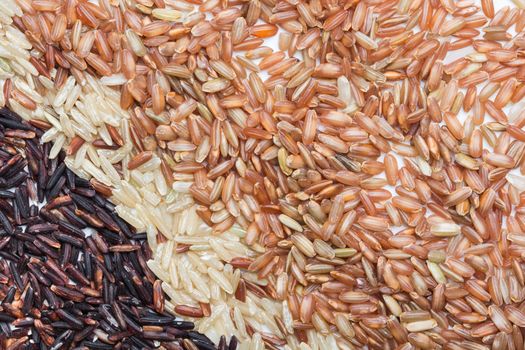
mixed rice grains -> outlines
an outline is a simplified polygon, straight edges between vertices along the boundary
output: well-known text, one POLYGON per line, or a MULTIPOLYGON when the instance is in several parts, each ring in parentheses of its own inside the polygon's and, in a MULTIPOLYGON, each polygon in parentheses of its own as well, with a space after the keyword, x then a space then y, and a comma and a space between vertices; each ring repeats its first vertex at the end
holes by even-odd
POLYGON ((164 311, 164 295, 160 282, 147 267, 146 262, 151 254, 146 242, 146 234, 136 232, 117 215, 112 204, 93 188, 89 181, 78 177, 64 165, 63 153, 50 160, 51 145, 38 143, 44 131, 24 121, 18 116, 3 107, 0 112, 0 345, 3 350, 117 349, 218 350, 234 350, 237 344, 234 336, 229 344, 223 336, 217 348, 208 337, 193 331, 194 324, 164 311))
POLYGON ((54 142, 49 157, 54 158, 65 147, 67 166, 102 192, 111 193, 117 214, 137 229, 145 231, 154 256, 147 265, 161 279, 168 311, 194 318, 199 330, 218 342, 220 334, 234 334, 241 340, 240 348, 343 349, 522 349, 525 321, 523 256, 525 220, 523 211, 525 119, 522 100, 525 93, 525 2, 514 0, 514 5, 495 9, 492 0, 259 1, 105 0, 8 0, 0 3, 2 102, 26 119, 48 128, 41 140, 54 142), (278 50, 265 45, 267 38, 278 35, 278 50))

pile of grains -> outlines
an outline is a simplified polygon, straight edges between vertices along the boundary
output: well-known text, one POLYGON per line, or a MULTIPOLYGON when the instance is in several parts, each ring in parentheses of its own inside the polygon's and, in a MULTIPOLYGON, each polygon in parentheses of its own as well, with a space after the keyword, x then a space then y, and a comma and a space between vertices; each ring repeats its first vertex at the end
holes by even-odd
POLYGON ((170 300, 166 307, 186 316, 203 317, 197 328, 215 340, 223 331, 239 335, 244 350, 285 345, 293 349, 371 348, 376 349, 522 349, 525 305, 523 259, 525 220, 523 212, 525 119, 522 100, 525 93, 525 3, 495 10, 493 1, 447 0, 284 1, 250 0, 245 2, 161 0, 120 1, 42 0, 9 0, 2 6, 4 27, 0 55, 5 58, 4 100, 26 119, 47 120, 54 126, 42 137, 68 149, 67 164, 83 177, 94 177, 97 186, 111 186, 117 213, 139 230, 146 230, 153 257, 147 264, 161 280, 170 300), (263 45, 266 38, 279 33, 279 51, 263 45), (449 52, 465 53, 451 62, 449 52))
MULTIPOLYGON (((178 182, 172 188, 162 175, 165 169, 155 152, 147 162, 139 166, 133 160, 138 152, 129 131, 130 115, 119 107, 120 94, 109 88, 86 72, 73 71, 74 75, 59 83, 63 76, 56 68, 42 74, 42 62, 35 58, 43 58, 35 51, 31 51, 32 45, 24 34, 12 25, 12 17, 22 15, 22 11, 13 0, 0 3, 0 19, 0 84, 3 92, 0 96, 0 105, 8 105, 24 119, 40 125, 51 126, 42 136, 41 141, 54 143, 49 158, 54 159, 62 148, 66 150, 65 164, 81 178, 90 179, 93 187, 111 197, 116 212, 140 232, 146 231, 149 243, 155 254, 147 264, 164 282, 161 287, 169 296, 165 302, 165 309, 180 315, 198 317, 195 321, 198 330, 205 333, 217 344, 221 335, 236 336, 245 341, 253 339, 256 349, 264 345, 263 339, 282 344, 282 340, 275 339, 269 334, 280 334, 281 304, 264 298, 266 294, 254 284, 266 281, 258 281, 255 274, 247 273, 245 278, 255 281, 247 284, 248 290, 238 291, 238 300, 232 290, 237 291, 241 272, 228 263, 235 256, 257 257, 256 253, 240 243, 242 229, 211 237, 209 229, 194 216, 186 215, 188 211, 177 212, 177 204, 184 205, 187 195, 185 182, 178 182), (173 249, 190 245, 174 243, 174 236, 191 244, 210 241, 211 245, 201 244, 199 249, 173 249)), ((329 344, 336 344, 331 338, 329 344)))
MULTIPOLYGON (((89 182, 78 177, 66 167, 60 154, 53 160, 49 159, 50 145, 38 143, 43 131, 25 122, 18 116, 4 108, 0 112, 0 310, 0 347, 7 350, 28 349, 161 349, 209 350, 217 348, 207 337, 192 330, 195 324, 183 321, 164 311, 164 295, 161 284, 147 267, 146 262, 151 253, 146 243, 146 233, 137 233, 116 214, 114 206, 92 188, 89 182)), ((232 338, 228 348, 224 337, 218 349, 236 349, 236 339, 232 338)), ((34 121, 35 126, 49 128, 50 124, 34 121)))

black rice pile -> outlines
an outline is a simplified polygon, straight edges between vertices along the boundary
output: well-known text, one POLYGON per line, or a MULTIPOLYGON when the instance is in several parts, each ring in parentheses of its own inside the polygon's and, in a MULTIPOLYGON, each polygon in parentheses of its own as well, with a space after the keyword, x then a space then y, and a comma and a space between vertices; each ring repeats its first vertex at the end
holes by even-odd
POLYGON ((64 166, 62 155, 56 159, 49 159, 50 144, 40 144, 39 137, 47 126, 45 122, 24 123, 19 116, 3 108, 0 112, 0 349, 12 350, 19 349, 157 349, 236 349, 237 341, 233 337, 228 345, 223 337, 217 348, 206 336, 192 330, 193 323, 181 320, 163 310, 164 298, 160 283, 147 267, 146 262, 151 253, 146 243, 146 234, 136 232, 118 217, 112 204, 105 199, 102 193, 108 194, 102 187, 96 186, 99 192, 87 181, 78 177, 64 166))

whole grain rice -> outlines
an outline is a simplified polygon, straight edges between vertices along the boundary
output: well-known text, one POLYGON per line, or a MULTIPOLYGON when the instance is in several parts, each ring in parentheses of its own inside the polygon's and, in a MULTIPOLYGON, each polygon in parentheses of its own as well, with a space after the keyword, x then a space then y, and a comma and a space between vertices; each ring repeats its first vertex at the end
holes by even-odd
MULTIPOLYGON (((248 290, 240 297, 244 302, 234 300, 233 289, 239 282, 240 270, 227 263, 235 256, 254 256, 254 252, 239 243, 239 230, 210 239, 209 229, 198 230, 202 225, 195 213, 195 207, 167 209, 175 203, 192 202, 185 182, 177 181, 170 187, 163 176, 162 161, 157 154, 150 151, 135 154, 135 149, 129 130, 130 114, 119 107, 120 94, 102 84, 94 77, 87 73, 77 72, 60 84, 55 80, 58 70, 51 70, 47 77, 29 68, 31 55, 27 49, 31 47, 23 34, 3 21, 0 42, 2 53, 2 84, 12 86, 26 86, 37 106, 34 111, 23 107, 6 89, 2 95, 4 104, 8 104, 25 119, 37 125, 45 125, 47 130, 41 137, 44 142, 54 141, 55 155, 64 146, 68 152, 65 162, 76 174, 86 179, 91 179, 91 184, 98 190, 112 196, 116 212, 137 229, 146 231, 151 248, 156 252, 154 259, 148 262, 148 266, 164 281, 162 288, 169 297, 165 304, 166 311, 192 317, 185 309, 194 306, 207 317, 196 319, 197 328, 206 333, 213 341, 218 343, 223 329, 228 335, 239 334, 244 342, 252 336, 244 330, 238 331, 228 312, 235 308, 248 325, 261 337, 256 330, 281 334, 274 318, 280 316, 280 305, 248 290), (195 242, 195 249, 187 249, 195 242)), ((20 9, 13 1, 8 1, 6 6, 21 15, 20 9)), ((258 282, 255 276, 247 276, 254 282, 258 282)))
POLYGON ((194 13, 192 4, 178 0, 114 4, 106 0, 95 4, 68 2, 72 16, 63 34, 63 17, 51 23, 60 1, 19 1, 21 9, 9 0, 0 20, 8 26, 0 47, 5 102, 26 119, 46 120, 53 126, 43 139, 71 149, 68 165, 100 187, 112 187, 118 213, 133 225, 148 232, 149 244, 156 253, 149 265, 172 300, 166 306, 188 316, 206 316, 197 324, 213 338, 230 331, 242 339, 241 349, 274 348, 285 344, 292 349, 373 348, 451 348, 471 349, 524 347, 519 315, 525 281, 519 235, 523 233, 521 201, 523 165, 522 54, 525 14, 521 6, 495 9, 492 1, 473 2, 445 0, 358 1, 328 4, 315 0, 300 3, 250 1, 239 5, 208 0, 194 13), (448 52, 469 47, 473 53, 449 63, 448 52), (279 52, 265 46, 265 38, 276 34, 279 26, 279 52), (465 121, 457 117, 462 108, 473 116, 465 121), (15 27, 26 31, 29 42, 15 27), (107 75, 98 81, 93 74, 107 75), (476 86, 487 83, 478 93, 476 86))
MULTIPOLYGON (((161 349, 183 343, 187 349, 216 347, 206 336, 192 330, 194 325, 164 311, 164 294, 161 283, 147 267, 146 261, 151 253, 146 242, 147 234, 136 232, 115 214, 113 205, 93 189, 89 182, 74 175, 62 162, 63 152, 54 159, 48 159, 56 144, 39 144, 39 138, 51 125, 47 124, 32 125, 4 107, 0 111, 0 207, 0 268, 2 279, 0 286, 2 332, 0 342, 2 349, 37 348, 62 349, 83 348, 106 349, 130 347, 161 349)), ((233 336, 227 347, 236 349, 237 341, 233 336)), ((221 337, 220 343, 226 344, 226 338, 221 337)))

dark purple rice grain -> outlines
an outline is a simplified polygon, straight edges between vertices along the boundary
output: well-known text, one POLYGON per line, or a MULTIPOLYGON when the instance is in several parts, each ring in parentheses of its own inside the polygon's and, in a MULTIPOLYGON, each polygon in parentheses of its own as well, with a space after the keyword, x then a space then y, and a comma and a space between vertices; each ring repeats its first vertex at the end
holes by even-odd
POLYGON ((114 301, 111 305, 111 307, 112 313, 117 322, 120 329, 127 329, 127 324, 121 309, 118 303, 114 301))
POLYGON ((57 181, 53 187, 49 188, 46 194, 46 196, 47 200, 48 200, 57 196, 63 187, 66 181, 65 177, 63 176, 61 176, 57 181))
POLYGON ((96 193, 94 197, 93 195, 93 200, 96 205, 97 205, 99 209, 104 209, 106 214, 110 215, 115 212, 115 205, 110 202, 102 196, 100 194, 96 193))
POLYGON ((24 293, 23 300, 22 313, 27 314, 33 306, 34 300, 34 291, 32 287, 28 285, 28 287, 24 293))
POLYGON ((105 278, 103 278, 102 290, 103 300, 105 304, 109 304, 109 303, 113 302, 111 295, 111 293, 110 282, 105 278))
POLYGON ((98 207, 95 208, 97 217, 99 218, 107 229, 112 231, 117 232, 119 231, 119 227, 118 225, 113 218, 102 209, 98 207))
POLYGON ((44 287, 43 289, 44 299, 47 300, 48 303, 51 310, 58 309, 60 304, 60 301, 59 301, 57 296, 47 287, 44 287))
MULTIPOLYGON (((9 109, 5 107, 4 107, 0 109, 0 117, 12 120, 21 122, 22 120, 22 118, 17 114, 9 109)), ((30 128, 32 127, 26 124, 23 124, 23 128, 20 129, 24 130, 25 127, 31 127, 30 128)))
POLYGON ((91 214, 95 214, 95 206, 85 197, 81 195, 73 193, 70 193, 70 197, 71 197, 76 206, 86 211, 91 214))
MULTIPOLYGON (((6 179, 10 178, 14 175, 21 173, 24 168, 27 164, 27 161, 20 157, 16 157, 11 158, 0 171, 2 176, 6 179)), ((6 184, 8 183, 10 182, 6 182, 6 184)))
POLYGON ((0 322, 0 329, 2 332, 2 333, 6 335, 6 337, 10 338, 13 336, 11 328, 8 323, 2 322, 0 322))
POLYGON ((15 198, 14 197, 14 193, 10 192, 11 191, 0 190, 0 198, 11 199, 15 198))
POLYGON ((189 338, 193 340, 194 342, 196 341, 204 343, 211 343, 211 341, 209 338, 202 334, 194 331, 190 331, 189 333, 188 331, 189 338))
POLYGON ((70 260, 72 255, 76 253, 74 252, 77 250, 73 250, 72 246, 68 243, 64 243, 62 246, 60 257, 60 265, 63 266, 67 264, 70 260))
POLYGON ((5 188, 7 188, 16 187, 20 185, 26 180, 28 176, 27 173, 19 173, 9 178, 5 183, 5 188))
POLYGON ((56 231, 57 232, 53 232, 53 236, 59 241, 65 243, 67 243, 79 248, 82 248, 84 243, 82 239, 63 233, 56 231))
POLYGON ((76 188, 75 179, 76 179, 76 175, 70 170, 66 168, 66 173, 67 187, 71 189, 72 190, 76 188))
POLYGON ((144 339, 142 335, 141 334, 140 338, 135 335, 131 337, 130 338, 131 342, 140 348, 154 348, 154 344, 155 344, 153 340, 150 340, 144 339))
POLYGON ((114 271, 113 267, 113 263, 110 256, 108 254, 104 254, 103 257, 104 263, 106 268, 109 273, 113 273, 114 271))
POLYGON ((64 284, 68 282, 69 278, 67 274, 63 272, 62 267, 58 266, 56 262, 52 259, 47 258, 45 262, 45 266, 53 273, 64 282, 64 284))
POLYGON ((184 330, 189 330, 193 329, 192 324, 191 322, 185 321, 175 320, 170 324, 172 325, 179 329, 184 330))
POLYGON ((11 322, 11 324, 15 327, 19 328, 23 327, 32 326, 34 323, 34 319, 30 317, 26 317, 24 318, 18 319, 11 322))
POLYGON ((16 265, 11 260, 9 263, 9 268, 11 275, 13 278, 15 284, 20 291, 22 291, 24 287, 19 271, 17 269, 16 265))
POLYGON ((108 349, 112 349, 114 348, 110 345, 108 345, 98 342, 100 343, 90 342, 92 341, 87 341, 82 344, 88 349, 99 349, 104 350, 108 349))
POLYGON ((37 186, 38 200, 39 202, 43 202, 45 198, 45 185, 47 181, 46 171, 44 163, 42 160, 38 161, 38 171, 37 186))
POLYGON ((33 264, 29 264, 28 266, 31 271, 32 276, 41 284, 45 286, 49 286, 51 285, 51 281, 43 275, 39 268, 33 264))
POLYGON ((83 238, 84 237, 84 233, 77 227, 76 227, 71 223, 64 220, 57 220, 58 226, 59 226, 59 230, 65 233, 72 234, 70 235, 74 235, 77 237, 83 238))
POLYGON ((39 210, 38 206, 34 205, 31 205, 30 210, 30 218, 34 218, 38 216, 38 212, 39 210))
POLYGON ((71 189, 71 192, 80 196, 87 197, 90 199, 92 199, 97 195, 95 190, 91 189, 93 188, 85 187, 77 187, 79 188, 71 189))
MULTIPOLYGON (((132 239, 138 241, 145 241, 147 238, 147 234, 145 233, 141 233, 139 234, 135 234, 130 237, 132 239)), ((149 260, 149 257, 148 258, 149 260)))
POLYGON ((103 235, 104 239, 108 241, 109 243, 113 244, 118 245, 124 241, 123 237, 118 234, 118 233, 110 231, 104 228, 103 228, 99 230, 99 233, 103 235))
POLYGON ((6 232, 8 234, 12 235, 14 232, 14 228, 9 220, 5 214, 1 211, 0 212, 0 224, 6 232))
POLYGON ((64 329, 62 330, 71 329, 72 327, 72 326, 66 322, 62 321, 55 321, 57 322, 52 322, 51 325, 54 329, 64 329))
POLYGON ((0 313, 0 322, 5 322, 9 323, 14 321, 15 319, 15 318, 5 313, 1 312, 0 313))
POLYGON ((130 238, 132 237, 134 233, 131 231, 130 226, 125 223, 121 218, 117 216, 117 215, 114 211, 109 214, 113 217, 114 220, 125 235, 126 237, 130 238))
POLYGON ((16 205, 20 211, 21 215, 26 220, 29 216, 29 199, 26 186, 21 186, 15 190, 15 201, 16 205))
POLYGON ((169 342, 174 341, 178 338, 174 335, 170 334, 166 332, 154 332, 146 331, 142 333, 142 336, 147 339, 155 340, 160 341, 167 341, 169 342))
POLYGON ((77 283, 82 285, 89 286, 91 282, 87 279, 85 275, 74 266, 68 263, 65 268, 65 270, 70 278, 77 283))
POLYGON ((186 338, 190 336, 189 335, 187 331, 176 328, 171 326, 166 326, 168 327, 164 327, 164 328, 166 331, 167 332, 178 337, 186 338))
POLYGON ((83 229, 88 227, 88 223, 81 218, 75 215, 75 214, 70 208, 66 207, 62 207, 57 210, 67 219, 67 220, 75 226, 80 229, 83 229))
POLYGON ((60 286, 64 285, 64 281, 45 267, 43 267, 41 266, 40 268, 44 276, 50 281, 52 285, 59 286, 60 286))
POLYGON ((56 311, 57 316, 65 322, 69 326, 77 329, 81 329, 84 325, 84 323, 78 318, 72 314, 63 309, 60 309, 56 311))
POLYGON ((47 183, 46 186, 47 189, 53 188, 57 183, 60 178, 63 174, 66 168, 65 163, 63 163, 59 165, 51 175, 49 178, 47 183))
POLYGON ((74 333, 72 330, 67 330, 60 335, 56 338, 54 343, 53 344, 49 349, 50 350, 57 350, 61 349, 68 348, 68 345, 73 341, 74 333))
POLYGON ((83 340, 91 334, 96 328, 95 326, 88 326, 90 327, 86 327, 81 331, 79 332, 75 335, 74 340, 75 342, 79 342, 83 340))
POLYGON ((7 115, 3 114, 1 114, 0 121, 0 125, 1 125, 6 128, 12 129, 25 130, 32 130, 32 127, 25 125, 25 124, 15 120, 10 119, 6 119, 9 117, 7 115))
POLYGON ((91 253, 86 250, 84 250, 83 253, 83 265, 80 265, 84 267, 84 272, 87 278, 91 280, 92 280, 93 276, 92 264, 91 259, 91 253))
POLYGON ((20 225, 18 226, 25 224, 25 223, 20 212, 20 209, 18 205, 17 206, 15 201, 13 207, 13 219, 16 225, 20 225))
POLYGON ((11 239, 11 237, 9 236, 4 236, 0 238, 0 251, 6 246, 8 245, 11 239))
POLYGON ((32 236, 32 235, 20 232, 15 232, 17 233, 14 233, 15 238, 21 241, 25 241, 30 242, 34 240, 34 236, 32 236))
POLYGON ((35 240, 32 244, 40 251, 46 255, 51 257, 55 259, 58 259, 58 253, 54 251, 38 240, 35 240))
POLYGON ((59 228, 56 224, 44 223, 36 223, 38 224, 31 225, 27 227, 26 232, 33 234, 45 234, 50 233, 55 231, 59 228))
POLYGON ((142 332, 143 330, 141 326, 136 322, 134 320, 132 317, 128 316, 128 314, 123 314, 123 317, 126 323, 127 327, 131 328, 134 331, 138 333, 142 332))
POLYGON ((14 203, 15 202, 10 202, 4 199, 0 199, 0 208, 5 215, 10 216, 12 217, 14 214, 14 206, 10 203, 14 203))
POLYGON ((78 187, 91 188, 91 185, 89 181, 85 179, 78 177, 76 177, 75 180, 75 187, 78 187))
POLYGON ((49 144, 40 144, 38 138, 43 132, 25 123, 17 115, 6 109, 0 110, 0 348, 13 350, 104 349, 154 349, 161 345, 169 349, 206 349, 217 349, 210 339, 192 330, 194 325, 163 312, 163 293, 157 280, 146 264, 152 253, 147 246, 145 233, 135 231, 116 214, 114 205, 92 188, 89 181, 80 178, 64 166, 62 155, 52 161, 48 157, 51 148, 49 144), (45 197, 48 201, 41 209, 34 202, 42 203, 45 197), (86 237, 83 228, 90 228, 91 236, 86 237), (4 346, 6 334, 10 339, 10 346, 4 346))
POLYGON ((230 341, 229 345, 228 350, 233 350, 237 349, 238 345, 238 340, 236 336, 232 336, 230 340, 230 341))
POLYGON ((130 252, 129 255, 129 259, 132 265, 132 267, 131 272, 138 277, 144 273, 142 270, 143 270, 142 266, 137 256, 136 252, 130 252))

